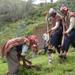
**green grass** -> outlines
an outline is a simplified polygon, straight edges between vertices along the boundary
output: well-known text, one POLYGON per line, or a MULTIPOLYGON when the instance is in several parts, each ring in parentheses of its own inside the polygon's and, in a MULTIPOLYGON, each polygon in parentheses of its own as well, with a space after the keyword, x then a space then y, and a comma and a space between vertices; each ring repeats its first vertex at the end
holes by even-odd
MULTIPOLYGON (((35 58, 33 58, 31 59, 33 64, 37 65, 41 68, 36 69, 32 68, 34 69, 27 69, 21 68, 20 75, 75 75, 75 52, 74 51, 70 51, 68 54, 68 56, 67 60, 63 62, 63 60, 61 64, 59 60, 59 59, 57 55, 58 54, 53 54, 52 57, 52 62, 49 66, 48 61, 48 56, 46 55, 42 55, 38 56, 35 58)), ((0 62, 0 75, 4 75, 7 71, 7 68, 6 64, 2 63, 2 59, 0 62)))
POLYGON ((57 55, 53 55, 52 59, 53 57, 53 61, 49 66, 48 64, 48 60, 47 55, 45 56, 40 56, 36 59, 37 58, 33 59, 31 60, 33 60, 33 64, 40 64, 41 66, 41 68, 40 75, 75 75, 75 52, 70 52, 72 53, 69 52, 67 60, 63 62, 63 60, 61 64, 57 55))
POLYGON ((7 72, 7 64, 6 63, 2 63, 5 61, 0 58, 0 75, 5 75, 7 72))

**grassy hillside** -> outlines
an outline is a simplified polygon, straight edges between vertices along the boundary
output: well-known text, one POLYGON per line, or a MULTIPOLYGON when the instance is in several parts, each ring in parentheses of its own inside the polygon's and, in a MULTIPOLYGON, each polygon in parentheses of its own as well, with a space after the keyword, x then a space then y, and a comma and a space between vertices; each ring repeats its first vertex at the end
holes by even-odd
MULTIPOLYGON (((33 63, 33 64, 37 65, 41 68, 37 69, 32 68, 34 69, 27 69, 21 68, 20 73, 20 75, 75 75, 75 53, 73 50, 68 53, 68 57, 67 60, 61 63, 60 62, 58 57, 56 53, 55 56, 53 53, 52 58, 52 62, 49 66, 48 61, 48 56, 46 55, 42 55, 35 57, 37 58, 33 58, 31 59, 33 63)), ((5 74, 7 71, 7 66, 4 62, 3 64, 1 60, 0 61, 0 75, 5 75, 5 74)))
MULTIPOLYGON (((2 44, 7 40, 11 38, 17 37, 19 36, 23 36, 32 34, 36 34, 40 37, 41 35, 44 31, 46 27, 43 26, 47 26, 45 24, 45 19, 44 12, 49 10, 50 7, 53 7, 57 9, 58 10, 59 10, 59 6, 60 6, 62 2, 58 2, 57 4, 49 4, 46 6, 42 4, 37 7, 37 5, 35 11, 35 12, 29 16, 25 18, 15 21, 17 22, 12 22, 0 23, 0 44, 2 44)), ((37 69, 27 69, 21 68, 20 73, 20 75, 75 75, 75 52, 70 51, 68 55, 68 59, 62 63, 59 62, 59 59, 57 55, 58 54, 52 55, 53 60, 51 64, 49 66, 48 63, 48 56, 46 55, 41 55, 35 58, 33 58, 31 59, 34 65, 35 64, 36 64, 41 68, 37 69)), ((7 71, 7 64, 2 62, 2 60, 0 57, 0 75, 5 75, 5 74, 7 71)), ((75 11, 74 6, 75 2, 72 6, 70 3, 71 2, 69 2, 67 6, 71 7, 71 9, 75 11)), ((63 1, 66 5, 68 0, 67 0, 60 0, 63 1)), ((69 1, 73 1, 71 0, 69 0, 69 1)))
POLYGON ((44 13, 50 9, 52 7, 53 7, 57 10, 59 10, 60 7, 63 2, 66 6, 67 6, 74 11, 75 11, 74 7, 75 5, 75 1, 73 0, 59 0, 57 3, 53 4, 48 4, 44 5, 46 4, 41 4, 37 6, 36 5, 32 13, 28 16, 22 19, 20 19, 14 22, 3 22, 1 23, 0 21, 0 37, 1 41, 0 39, 0 44, 4 43, 5 41, 11 38, 21 36, 29 35, 34 33, 34 29, 38 26, 40 28, 39 26, 41 25, 45 25, 45 18, 44 13))
POLYGON ((49 8, 54 6, 56 4, 51 5, 53 4, 49 4, 45 6, 43 3, 42 5, 40 5, 36 6, 34 10, 32 11, 34 11, 32 15, 31 13, 28 17, 15 21, 16 22, 10 22, 0 23, 0 27, 1 25, 0 30, 0 37, 1 41, 0 39, 0 44, 4 43, 5 41, 11 38, 18 37, 19 36, 23 36, 27 35, 34 34, 34 30, 38 25, 38 27, 43 24, 45 24, 45 18, 44 13, 46 10, 47 12, 49 8))
MULTIPOLYGON (((24 72, 27 72, 27 75, 30 75, 31 72, 31 75, 75 75, 75 52, 73 51, 74 49, 68 53, 68 57, 66 61, 62 61, 59 59, 56 53, 55 56, 53 53, 52 58, 52 62, 49 66, 48 61, 48 56, 46 55, 42 55, 32 59, 33 64, 36 64, 40 66, 40 69, 36 70, 35 69, 27 71, 26 69, 24 72), (60 64, 60 60, 61 62, 60 64)), ((22 72, 21 71, 21 73, 22 73, 22 72)), ((23 73, 23 75, 24 75, 24 74, 23 73)))
POLYGON ((0 58, 0 75, 5 75, 7 73, 8 67, 7 69, 7 64, 5 63, 3 63, 3 59, 0 58))

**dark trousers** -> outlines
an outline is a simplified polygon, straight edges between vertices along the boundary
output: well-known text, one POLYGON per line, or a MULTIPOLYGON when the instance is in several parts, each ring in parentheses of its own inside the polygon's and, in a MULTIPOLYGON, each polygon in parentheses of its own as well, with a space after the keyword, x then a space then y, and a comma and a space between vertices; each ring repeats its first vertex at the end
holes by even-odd
POLYGON ((60 53, 60 50, 59 45, 61 45, 62 35, 62 27, 60 27, 53 33, 52 34, 50 41, 50 42, 52 45, 53 46, 56 48, 58 53, 60 53))
POLYGON ((8 75, 18 75, 19 67, 19 62, 17 57, 17 53, 16 48, 12 48, 9 53, 6 57, 7 58, 8 70, 8 72, 9 70, 8 75))
POLYGON ((44 54, 46 54, 48 50, 48 46, 44 46, 44 54))
POLYGON ((69 34, 69 36, 65 36, 64 41, 62 48, 64 50, 67 52, 71 43, 75 41, 75 29, 73 29, 69 34))

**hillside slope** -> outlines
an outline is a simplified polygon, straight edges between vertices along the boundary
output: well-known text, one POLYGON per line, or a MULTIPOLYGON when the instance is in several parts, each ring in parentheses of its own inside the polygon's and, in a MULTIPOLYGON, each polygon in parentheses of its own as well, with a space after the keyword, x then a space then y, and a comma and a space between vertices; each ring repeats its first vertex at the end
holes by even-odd
MULTIPOLYGON (((62 61, 61 64, 57 54, 53 54, 52 57, 52 62, 49 66, 48 61, 48 56, 46 55, 40 55, 35 58, 33 58, 31 59, 33 64, 36 65, 38 65, 40 67, 36 69, 35 68, 31 69, 26 69, 22 67, 23 68, 21 68, 19 73, 21 73, 18 75, 75 75, 75 51, 73 51, 70 49, 72 51, 69 51, 67 60, 66 61, 62 61)), ((5 75, 5 74, 7 71, 7 64, 2 62, 1 57, 0 59, 0 75, 5 75)))

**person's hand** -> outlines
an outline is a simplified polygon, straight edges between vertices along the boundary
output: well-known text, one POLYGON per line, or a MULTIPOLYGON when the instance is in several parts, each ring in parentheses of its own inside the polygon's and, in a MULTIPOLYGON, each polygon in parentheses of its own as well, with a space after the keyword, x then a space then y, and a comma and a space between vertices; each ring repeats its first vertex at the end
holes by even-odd
POLYGON ((49 33, 52 31, 50 30, 48 31, 46 32, 49 33))
POLYGON ((65 32, 62 33, 65 35, 67 35, 67 33, 65 32))
POLYGON ((70 35, 66 32, 64 32, 62 33, 66 36, 68 36, 70 35))

